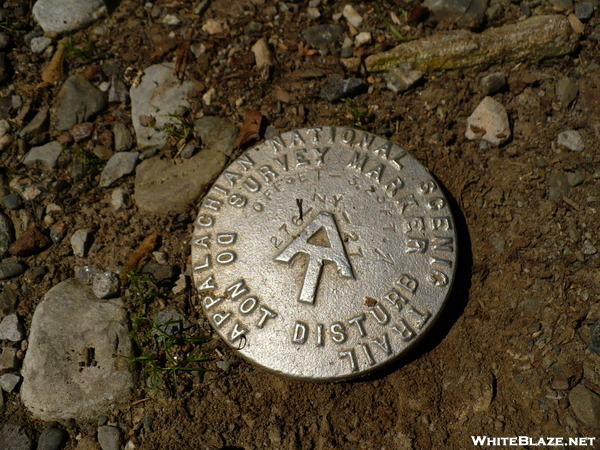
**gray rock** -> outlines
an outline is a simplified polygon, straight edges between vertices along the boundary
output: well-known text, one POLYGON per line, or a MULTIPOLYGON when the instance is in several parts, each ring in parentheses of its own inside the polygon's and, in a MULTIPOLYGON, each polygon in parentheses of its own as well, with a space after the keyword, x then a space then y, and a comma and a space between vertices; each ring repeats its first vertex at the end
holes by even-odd
POLYGON ((39 147, 34 147, 24 156, 23 163, 28 166, 39 164, 42 169, 49 170, 53 170, 57 168, 58 161, 63 149, 62 145, 55 141, 53 141, 39 147))
POLYGON ((204 146, 220 152, 229 157, 233 154, 234 146, 239 131, 237 126, 229 121, 215 116, 204 116, 196 121, 194 125, 194 129, 197 135, 201 137, 202 142, 204 146))
POLYGON ((581 135, 578 131, 574 130, 569 130, 559 133, 557 141, 558 145, 566 147, 573 151, 582 152, 585 148, 585 144, 581 135))
POLYGON ((93 279, 97 274, 102 273, 101 269, 96 265, 86 265, 82 266, 75 266, 75 277, 84 283, 89 284, 93 282, 93 279))
POLYGON ((119 428, 111 426, 102 426, 98 428, 97 439, 99 443, 102 450, 120 450, 122 442, 122 436, 119 428))
POLYGON ((38 111, 38 112, 30 122, 20 131, 19 135, 24 141, 28 142, 33 138, 38 135, 47 131, 48 131, 49 121, 49 110, 46 108, 38 111))
POLYGON ((472 22, 478 22, 482 20, 487 8, 488 0, 425 0, 422 4, 430 10, 436 20, 445 21, 451 21, 456 22, 461 25, 468 24, 472 22))
POLYGON ((11 193, 4 196, 3 201, 4 206, 8 209, 13 210, 17 210, 23 207, 23 202, 20 196, 16 193, 11 193))
POLYGON ((18 301, 18 297, 16 292, 13 288, 6 284, 5 284, 3 288, 2 292, 0 292, 0 319, 6 316, 15 312, 17 305, 18 301))
POLYGON ((8 250, 10 246, 15 239, 14 228, 12 222, 10 218, 0 212, 0 259, 8 254, 8 250))
POLYGON ((552 173, 548 178, 549 191, 548 192, 548 200, 556 201, 560 199, 564 196, 568 196, 570 192, 570 185, 567 178, 566 174, 562 173, 552 173))
POLYGON ((111 79, 111 83, 110 87, 108 91, 108 99, 109 103, 127 103, 130 101, 130 97, 128 89, 126 85, 121 78, 114 76, 111 79))
POLYGON ((522 14, 526 17, 530 17, 531 15, 531 11, 530 6, 524 1, 519 4, 522 14))
POLYGON ((113 298, 118 296, 120 291, 120 278, 116 273, 112 272, 103 272, 94 276, 92 287, 93 292, 98 298, 103 299, 113 298))
POLYGON ((93 233, 88 229, 79 229, 74 232, 72 236, 70 241, 74 255, 80 257, 86 257, 90 247, 93 241, 93 233))
POLYGON ((582 2, 575 5, 574 13, 577 18, 584 22, 588 21, 592 17, 594 10, 594 5, 590 2, 582 2))
POLYGON ((221 172, 228 160, 224 154, 218 151, 210 149, 205 149, 193 157, 175 165, 172 160, 155 157, 142 162, 138 167, 136 171, 134 200, 142 212, 157 214, 180 213, 186 210, 190 204, 199 198, 221 172))
POLYGON ((32 39, 30 42, 30 47, 33 53, 39 54, 44 52, 45 49, 52 43, 52 39, 49 38, 44 36, 40 36, 42 37, 37 37, 32 39))
POLYGON ((577 171, 572 172, 568 172, 566 175, 570 186, 573 187, 577 186, 581 184, 585 181, 585 177, 583 173, 582 172, 577 170, 577 171))
POLYGON ((343 36, 343 29, 337 25, 332 25, 324 24, 322 25, 317 25, 304 29, 302 32, 303 37, 310 46, 319 50, 321 54, 325 55, 329 53, 338 54, 342 46, 343 36))
POLYGON ((481 78, 480 83, 480 87, 483 94, 487 96, 495 94, 507 86, 507 81, 506 76, 504 72, 496 72, 485 76, 481 78))
POLYGON ((139 159, 140 153, 136 152, 117 152, 110 158, 101 174, 99 185, 101 187, 108 187, 121 178, 134 172, 134 171, 139 159))
POLYGON ((58 428, 50 428, 46 429, 42 432, 38 441, 38 445, 36 450, 58 450, 62 445, 65 438, 65 432, 58 428))
POLYGON ((532 61, 565 55, 575 50, 579 44, 579 36, 573 32, 568 19, 560 15, 553 14, 549 15, 536 15, 526 20, 496 28, 489 28, 481 33, 474 33, 464 30, 457 30, 442 32, 420 39, 403 43, 389 51, 371 55, 364 60, 368 72, 381 72, 408 62, 416 70, 431 72, 471 67, 488 67, 496 63, 516 63, 524 61, 532 61))
MULTIPOLYGON (((33 450, 34 442, 32 438, 32 433, 28 426, 23 424, 3 423, 0 426, 0 450, 33 450)), ((0 395, 2 395, 1 391, 0 395)))
POLYGON ((17 375, 9 373, 7 373, 0 376, 0 388, 8 393, 13 392, 18 384, 21 380, 21 377, 17 375))
POLYGON ((600 320, 597 320, 591 329, 591 333, 589 343, 589 348, 595 352, 600 354, 600 320))
POLYGON ((395 93, 401 93, 410 89, 419 81, 423 78, 423 73, 419 71, 407 69, 393 68, 386 73, 387 87, 395 93))
POLYGON ((183 159, 189 159, 197 153, 197 146, 193 143, 191 142, 186 144, 179 154, 179 156, 183 159))
POLYGON ((161 311, 157 314, 156 319, 158 329, 155 333, 158 337, 160 341, 162 338, 161 334, 169 335, 170 336, 179 334, 188 329, 191 325, 177 310, 167 310, 165 311, 161 311))
POLYGON ((573 0, 549 0, 551 5, 562 10, 566 10, 572 7, 573 5, 573 0))
POLYGON ((116 152, 121 152, 129 150, 132 146, 134 142, 131 134, 127 126, 120 122, 116 122, 113 126, 114 144, 116 152))
POLYGON ((161 148, 166 144, 167 134, 164 129, 165 125, 172 121, 168 115, 176 112, 178 108, 182 106, 189 108, 190 104, 188 97, 196 84, 191 81, 185 81, 181 83, 173 73, 173 63, 149 66, 144 72, 141 83, 136 87, 132 87, 130 91, 132 122, 136 134, 138 146, 142 148, 152 147, 161 148), (144 127, 140 121, 140 116, 151 116, 155 121, 153 126, 144 127))
POLYGON ((131 354, 131 343, 128 335, 126 314, 121 299, 99 301, 90 289, 75 280, 71 279, 61 283, 50 290, 38 305, 33 316, 29 338, 29 346, 23 362, 21 396, 22 401, 35 417, 43 420, 92 419, 105 412, 117 402, 126 402, 132 387, 132 377, 128 369, 128 358, 131 354))
POLYGON ((17 357, 17 349, 10 347, 5 347, 0 349, 1 350, 0 357, 0 371, 13 370, 17 368, 19 363, 19 359, 17 357))
POLYGON ((34 18, 46 33, 63 33, 82 29, 96 20, 106 15, 106 6, 102 0, 39 0, 33 5, 32 12, 34 18))
POLYGON ((347 78, 345 79, 337 75, 332 75, 327 81, 319 94, 322 98, 331 102, 335 102, 345 98, 353 97, 364 91, 366 86, 363 81, 357 78, 347 78))
POLYGON ((579 384, 569 392, 569 400, 572 409, 578 419, 586 425, 593 428, 600 428, 600 396, 580 384, 579 384))
POLYGON ((469 140, 482 139, 494 145, 498 146, 508 141, 511 136, 511 132, 507 113, 503 105, 498 102, 491 97, 486 96, 480 103, 471 115, 467 119, 467 128, 465 135, 469 140))
POLYGON ((564 106, 568 106, 574 101, 577 96, 578 92, 578 87, 576 81, 571 78, 567 77, 561 77, 558 81, 556 87, 556 94, 558 99, 564 106))
POLYGON ((106 95, 94 86, 81 74, 77 74, 71 76, 65 81, 58 94, 56 102, 57 129, 62 131, 71 129, 74 125, 91 120, 93 117, 106 108, 107 104, 107 100, 106 95))
POLYGON ((16 314, 13 313, 8 315, 1 320, 0 325, 0 340, 7 340, 15 342, 23 340, 25 337, 25 330, 23 326, 20 322, 16 314))
POLYGON ((584 255, 588 256, 596 254, 598 251, 594 245, 588 240, 587 239, 583 242, 581 250, 584 255))
POLYGON ((115 211, 119 211, 124 209, 128 209, 131 205, 131 199, 128 193, 123 189, 115 189, 111 194, 110 200, 111 208, 115 211))
POLYGON ((229 362, 224 360, 220 360, 215 363, 215 365, 219 368, 224 371, 226 371, 230 368, 230 364, 229 362))

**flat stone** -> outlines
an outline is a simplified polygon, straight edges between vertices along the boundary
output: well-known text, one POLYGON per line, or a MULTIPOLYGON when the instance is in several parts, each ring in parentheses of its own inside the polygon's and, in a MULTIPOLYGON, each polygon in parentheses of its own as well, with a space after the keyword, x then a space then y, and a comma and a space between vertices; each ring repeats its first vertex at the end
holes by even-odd
POLYGON ((353 97, 364 91, 366 87, 363 81, 357 78, 347 78, 345 79, 337 75, 332 75, 327 81, 319 94, 322 98, 331 102, 335 102, 345 98, 353 97))
POLYGON ((324 24, 322 25, 317 25, 307 28, 302 31, 302 34, 307 43, 314 48, 320 51, 321 54, 325 55, 329 53, 337 54, 341 50, 343 38, 343 29, 338 25, 332 25, 324 24))
POLYGON ((157 214, 182 213, 204 193, 226 165, 228 158, 220 151, 206 149, 177 165, 170 159, 162 159, 156 157, 143 161, 137 168, 136 172, 134 201, 142 212, 157 214))
POLYGON ((101 174, 99 185, 101 187, 108 187, 121 178, 134 172, 136 166, 140 157, 140 153, 136 152, 117 152, 108 161, 104 169, 101 174))
POLYGON ((401 93, 410 89, 419 81, 423 78, 423 73, 419 71, 407 69, 393 68, 386 72, 387 88, 396 93, 401 93))
POLYGON ((582 152, 585 148, 585 144, 581 135, 578 131, 574 130, 569 130, 559 133, 557 141, 558 145, 566 147, 573 151, 582 152))
POLYGON ((24 141, 28 142, 33 138, 38 135, 47 131, 48 131, 49 121, 49 110, 46 108, 39 110, 32 120, 20 131, 19 135, 24 141))
POLYGON ((16 261, 4 261, 0 263, 0 280, 12 278, 20 275, 26 271, 26 267, 23 263, 16 261))
POLYGON ((58 428, 50 428, 46 429, 42 432, 38 441, 38 445, 36 450, 58 450, 62 445, 66 437, 66 433, 62 430, 58 428))
POLYGON ((14 390, 21 380, 21 377, 17 375, 9 373, 7 373, 0 376, 0 388, 6 392, 10 393, 14 390))
POLYGON ((55 141, 53 141, 39 147, 34 147, 24 156, 23 163, 28 166, 38 165, 45 170, 53 170, 57 168, 58 160, 63 150, 62 145, 55 141))
POLYGON ((0 258, 1 258, 7 255, 10 246, 13 242, 15 238, 14 232, 14 228, 12 222, 10 218, 0 212, 0 258))
POLYGON ((558 99, 564 106, 568 106, 574 101, 577 96, 578 92, 578 86, 575 80, 569 77, 561 77, 557 83, 556 90, 556 94, 558 99))
POLYGON ((482 20, 485 14, 488 4, 488 0, 425 0, 423 4, 432 14, 435 19, 441 21, 451 21, 456 22, 461 25, 467 24, 471 22, 478 22, 482 20))
POLYGON ((107 10, 103 0, 39 0, 33 5, 32 12, 33 16, 36 21, 46 33, 57 33, 59 34, 77 30, 84 28, 98 19, 106 15, 107 10))
POLYGON ((103 299, 113 298, 118 296, 120 291, 120 278, 116 273, 112 272, 103 272, 94 276, 93 281, 92 289, 94 293, 98 298, 103 299))
POLYGON ((504 72, 496 72, 485 76, 481 78, 480 83, 480 87, 483 94, 487 96, 492 95, 498 92, 507 86, 507 81, 506 76, 504 72))
POLYGON ((469 140, 481 139, 498 146, 508 141, 511 136, 511 132, 507 114, 504 106, 491 97, 485 97, 467 120, 467 128, 465 135, 469 140))
POLYGON ((6 423, 0 423, 0 442, 2 445, 1 450, 33 450, 34 442, 32 438, 32 432, 28 426, 24 424, 6 423))
POLYGON ((93 241, 93 234, 90 230, 86 229, 79 229, 74 232, 72 236, 70 241, 74 255, 80 257, 86 257, 90 247, 93 241))
POLYGON ((122 436, 119 428, 111 426, 102 426, 98 428, 97 437, 99 443, 102 450, 120 450, 122 442, 122 436))
POLYGON ((133 138, 129 129, 126 125, 120 122, 116 122, 113 126, 114 144, 115 148, 115 152, 123 152, 129 150, 133 146, 134 142, 133 138))
POLYGON ((142 149, 150 147, 162 148, 166 144, 168 136, 164 129, 165 125, 171 122, 169 115, 174 113, 182 106, 189 108, 190 104, 188 97, 196 84, 191 81, 185 81, 181 83, 173 73, 173 63, 167 63, 150 66, 144 72, 141 83, 137 86, 130 89, 132 122, 136 134, 138 146, 142 149), (145 127, 140 121, 140 116, 151 116, 155 122, 153 126, 145 127))
POLYGON ((572 409, 578 419, 586 425, 593 428, 600 428, 600 396, 580 384, 579 384, 569 392, 569 400, 572 409))
POLYGON ((23 207, 23 202, 20 196, 16 193, 11 193, 4 196, 3 201, 4 206, 8 209, 13 210, 17 210, 23 207))
POLYGON ((114 75, 111 79, 111 83, 110 87, 108 91, 108 99, 109 103, 128 103, 130 100, 129 90, 128 90, 127 86, 122 79, 114 75))
POLYGON ((0 354, 0 371, 13 370, 17 368, 19 364, 19 360, 17 357, 17 349, 10 347, 4 347, 0 349, 1 353, 0 354))
POLYGON ((19 320, 17 315, 13 313, 8 315, 1 320, 0 325, 0 340, 8 340, 14 342, 22 341, 25 337, 25 330, 23 326, 19 320))
POLYGON ((204 116, 196 121, 194 125, 194 129, 197 135, 201 137, 203 145, 209 148, 220 152, 229 157, 233 154, 234 144, 237 138, 239 130, 237 126, 229 121, 215 116, 204 116))
POLYGON ((536 15, 526 20, 496 28, 489 28, 480 34, 464 30, 457 30, 437 33, 431 36, 401 44, 389 51, 369 56, 365 61, 367 70, 371 72, 379 72, 408 63, 415 69, 427 72, 473 67, 488 67, 499 62, 508 63, 530 62, 548 58, 561 56, 573 52, 579 44, 579 37, 572 29, 568 19, 560 15, 536 15))
POLYGON ((95 116, 106 108, 107 104, 107 100, 106 95, 89 82, 82 74, 76 74, 71 76, 65 81, 58 94, 56 100, 57 105, 56 110, 57 123, 56 128, 62 131, 69 130, 77 124, 91 120, 95 116))
POLYGON ((93 419, 104 413, 118 402, 127 402, 132 386, 132 377, 128 369, 128 358, 131 354, 131 344, 128 334, 126 312, 120 299, 99 301, 89 288, 75 280, 70 279, 52 288, 38 305, 33 316, 29 338, 29 346, 23 362, 21 396, 23 403, 37 419, 50 421, 71 419, 93 419))
POLYGON ((51 239, 37 226, 33 226, 23 233, 13 242, 9 248, 10 255, 25 257, 38 254, 50 247, 52 243, 51 239))
POLYGON ((363 17, 356 11, 352 5, 346 4, 343 9, 342 14, 346 20, 356 28, 360 28, 363 21, 363 17))

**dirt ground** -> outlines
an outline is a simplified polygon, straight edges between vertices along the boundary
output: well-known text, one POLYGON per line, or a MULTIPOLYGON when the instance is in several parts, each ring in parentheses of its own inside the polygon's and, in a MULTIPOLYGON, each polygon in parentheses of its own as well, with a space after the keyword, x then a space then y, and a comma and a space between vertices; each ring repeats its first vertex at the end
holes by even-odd
MULTIPOLYGON (((321 125, 357 126, 386 137, 405 148, 434 173, 451 200, 458 230, 459 260, 454 290, 434 329, 413 351, 385 370, 367 378, 338 383, 306 383, 280 378, 246 363, 216 338, 205 345, 207 371, 174 391, 147 389, 141 379, 131 398, 107 416, 138 449, 387 449, 472 448, 471 436, 592 437, 600 433, 581 422, 569 402, 569 391, 580 383, 600 395, 600 356, 588 347, 592 325, 600 318, 600 255, 592 249, 600 245, 600 154, 600 51, 593 33, 600 33, 598 10, 587 24, 577 53, 558 59, 427 74, 422 83, 402 95, 391 92, 380 74, 349 73, 336 54, 322 55, 307 46, 301 30, 318 23, 333 23, 332 15, 342 11, 345 3, 335 0, 320 4, 321 19, 313 19, 305 12, 309 2, 290 3, 284 12, 271 13, 280 5, 272 0, 213 0, 202 16, 194 16, 191 3, 157 0, 162 13, 154 19, 142 1, 115 2, 108 18, 72 35, 72 44, 79 49, 95 41, 87 54, 66 59, 65 73, 70 75, 93 65, 116 64, 134 74, 154 63, 172 61, 187 39, 204 44, 206 51, 197 58, 190 56, 186 77, 200 81, 201 89, 189 115, 216 115, 241 125, 245 109, 257 110, 278 131, 321 125), (465 139, 466 119, 483 98, 478 82, 482 75, 502 71, 508 76, 508 87, 493 96, 508 110, 513 138, 501 148, 465 139), (370 89, 347 102, 332 103, 320 97, 320 90, 332 74, 359 76, 369 83, 370 89), (256 70, 251 47, 263 35, 272 43, 276 62, 268 79, 256 70), (585 151, 575 152, 556 144, 559 132, 577 129, 585 139, 585 151), (576 82, 579 94, 570 105, 561 104, 556 95, 558 79, 567 76, 576 82), (227 19, 228 30, 211 36, 199 28, 208 18, 227 19), (161 23, 167 12, 183 19, 177 28, 161 23), (209 107, 200 98, 213 86, 216 92, 209 107), (226 370, 216 365, 219 360, 230 363, 226 370)), ((95 264, 104 268, 122 267, 147 235, 158 232, 169 262, 184 271, 189 263, 189 244, 197 205, 177 217, 158 217, 140 214, 135 207, 114 213, 109 206, 110 189, 98 188, 98 175, 73 182, 75 157, 65 159, 57 172, 44 172, 24 166, 3 154, 0 166, 6 184, 15 173, 25 174, 52 186, 67 181, 14 211, 7 211, 19 233, 22 220, 40 221, 46 204, 58 204, 69 231, 91 226, 97 239, 87 260, 74 256, 68 238, 40 253, 23 259, 30 268, 46 267, 46 273, 30 269, 19 277, 0 283, 18 295, 18 313, 27 329, 36 305, 51 286, 74 275, 76 266, 95 264)), ((31 53, 23 35, 33 29, 27 13, 11 31, 14 43, 9 56, 17 72, 2 95, 19 94, 36 108, 51 105, 58 88, 37 88, 45 57, 31 53)), ((374 41, 354 50, 361 58, 400 43, 372 2, 355 2, 374 41)), ((402 10, 413 11, 413 3, 381 2, 384 12, 394 11, 402 24, 395 26, 408 40, 454 27, 428 18, 410 26, 402 10)), ((211 333, 197 308, 193 292, 158 299, 152 310, 177 308, 206 334, 211 333)), ((6 409, 2 421, 32 423, 38 432, 49 425, 32 419, 20 402, 18 393, 5 394, 6 409)), ((95 435, 97 422, 72 421, 59 424, 70 436, 65 448, 74 449, 80 437, 95 435)), ((95 122, 98 131, 116 121, 131 122, 129 105, 111 105, 95 122)), ((522 12, 517 3, 505 3, 502 18, 480 24, 479 29, 517 21, 522 12)), ((134 176, 123 179, 118 185, 133 193, 134 176)), ((177 150, 171 144, 163 154, 173 156, 177 150)), ((341 24, 348 36, 351 32, 342 18, 341 24)))

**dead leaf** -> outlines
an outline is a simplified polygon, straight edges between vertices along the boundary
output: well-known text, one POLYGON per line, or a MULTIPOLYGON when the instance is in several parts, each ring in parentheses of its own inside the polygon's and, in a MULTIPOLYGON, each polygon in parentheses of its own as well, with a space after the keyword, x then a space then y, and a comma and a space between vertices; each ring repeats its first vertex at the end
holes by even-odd
POLYGON ((158 240, 159 235, 157 233, 153 233, 153 234, 147 237, 133 253, 132 253, 124 267, 121 277, 123 279, 127 278, 127 275, 136 270, 155 247, 158 240))
POLYGON ((252 140, 260 138, 259 134, 260 128, 262 121, 262 115, 259 111, 251 110, 245 110, 245 119, 237 139, 234 145, 234 148, 238 148, 252 140))
POLYGON ((66 50, 66 46, 65 46, 68 42, 68 38, 62 38, 58 43, 57 49, 48 65, 42 70, 41 77, 43 81, 47 83, 56 84, 62 81, 63 77, 63 63, 64 57, 66 50))
POLYGON ((298 52, 299 56, 310 56, 314 55, 317 51, 316 49, 311 49, 306 45, 302 42, 298 42, 298 52))

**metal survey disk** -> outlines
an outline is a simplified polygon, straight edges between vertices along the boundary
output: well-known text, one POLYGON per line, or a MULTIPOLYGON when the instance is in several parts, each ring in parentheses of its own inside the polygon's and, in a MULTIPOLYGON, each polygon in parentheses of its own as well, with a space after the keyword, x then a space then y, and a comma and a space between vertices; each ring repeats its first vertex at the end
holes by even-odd
POLYGON ((192 253, 194 284, 206 316, 219 335, 245 358, 270 371, 298 379, 315 380, 338 380, 363 375, 379 368, 405 353, 433 324, 447 298, 453 282, 456 260, 455 226, 447 200, 429 171, 398 145, 378 136, 358 130, 338 127, 316 127, 286 132, 245 152, 222 173, 204 198, 194 227, 192 253))

